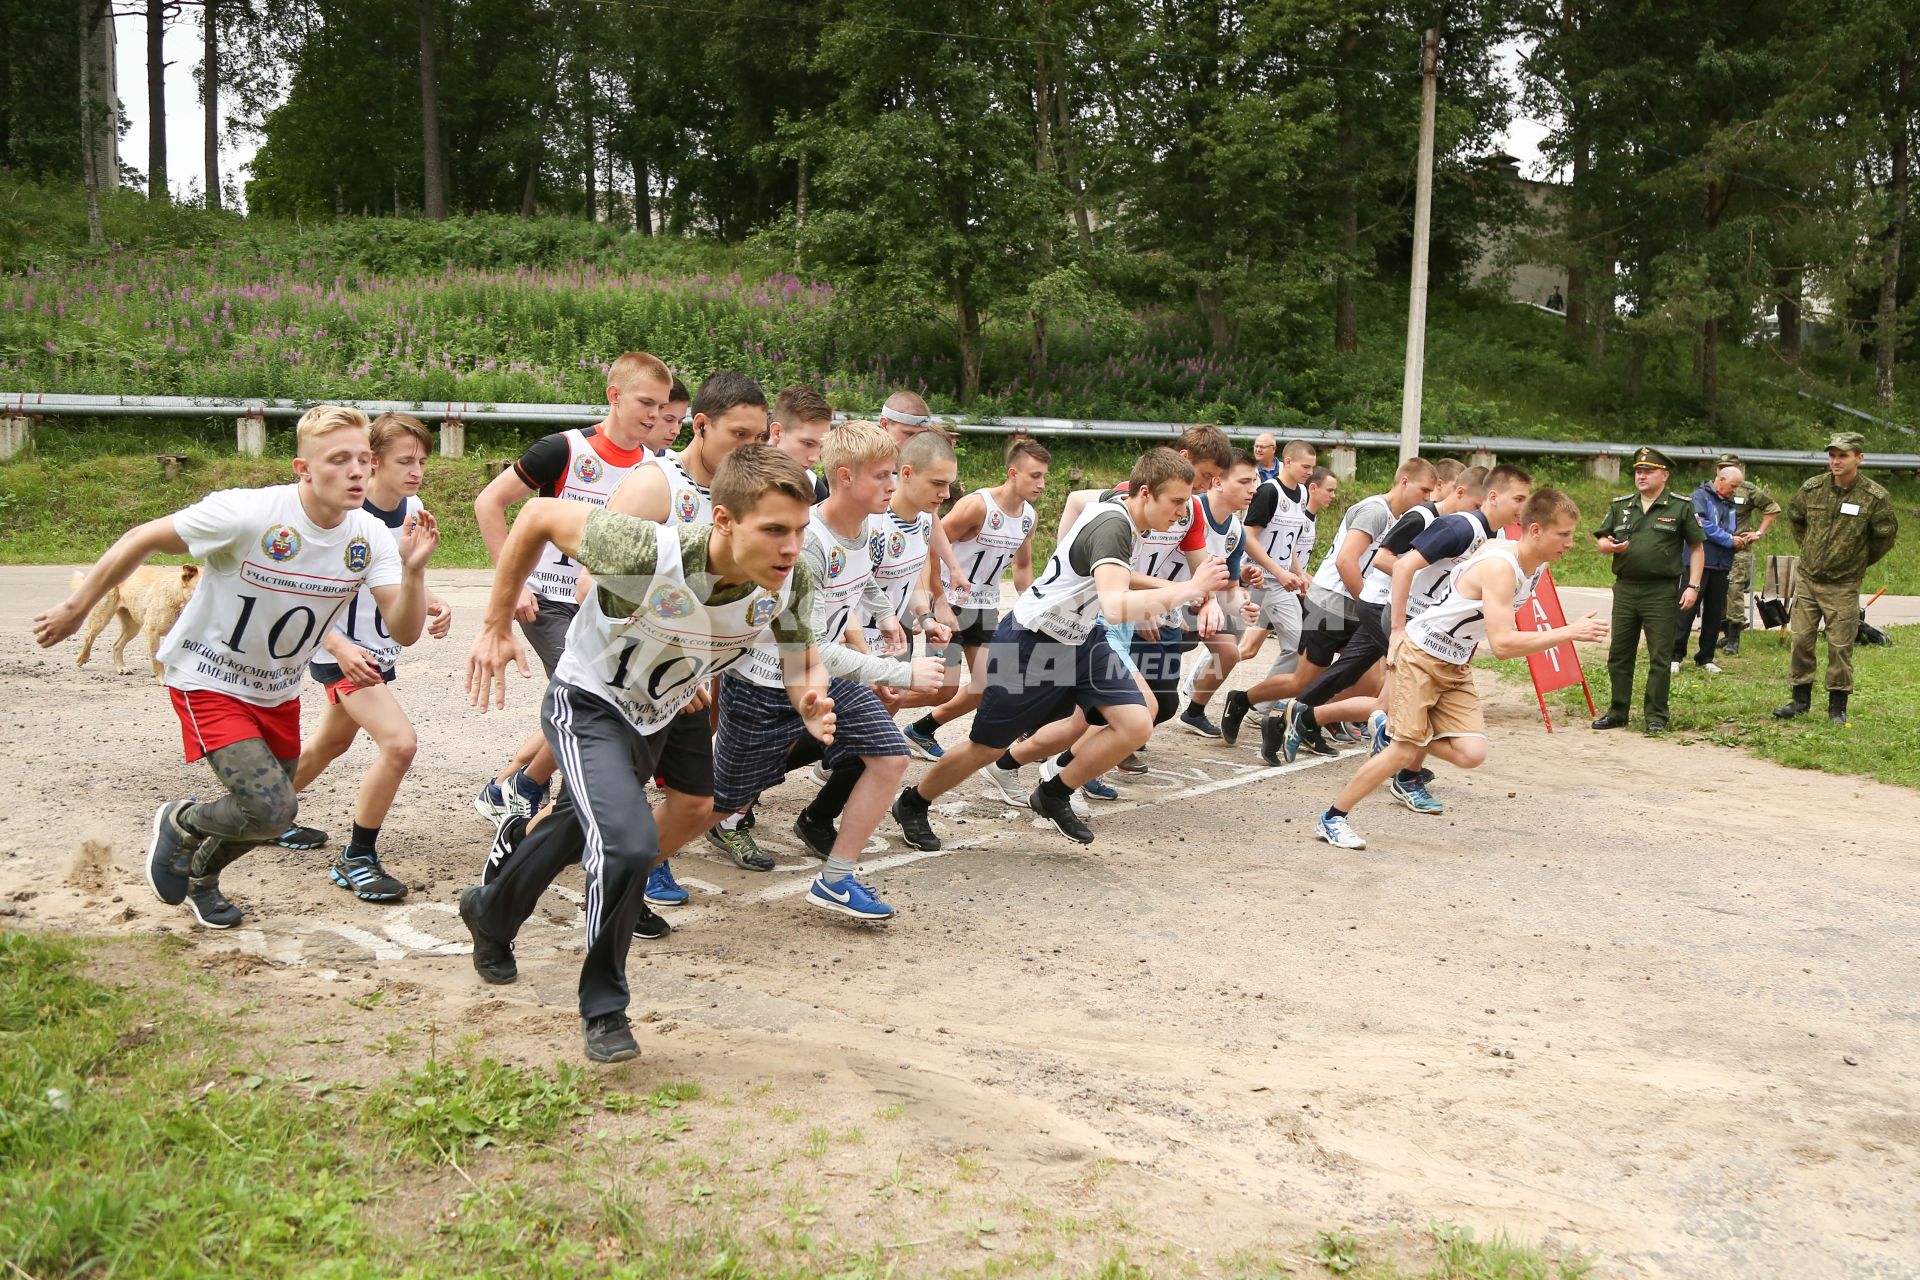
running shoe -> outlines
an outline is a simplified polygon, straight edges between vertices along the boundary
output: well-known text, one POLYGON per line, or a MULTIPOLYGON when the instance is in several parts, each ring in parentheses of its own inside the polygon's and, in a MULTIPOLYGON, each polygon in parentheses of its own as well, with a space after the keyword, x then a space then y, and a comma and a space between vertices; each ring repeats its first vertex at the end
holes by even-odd
POLYGON ((1189 702, 1187 708, 1178 718, 1181 725, 1197 735, 1210 738, 1220 738, 1222 734, 1221 726, 1209 719, 1204 709, 1194 702, 1189 702))
POLYGON ((910 807, 898 796, 890 808, 890 814, 899 825, 906 843, 922 851, 935 851, 942 847, 940 839, 930 825, 929 810, 918 806, 910 807))
POLYGON ((902 729, 902 734, 912 753, 917 758, 928 761, 938 761, 944 756, 944 749, 932 735, 920 732, 914 725, 910 724, 902 729))
POLYGON ((1236 744, 1244 721, 1252 709, 1252 705, 1245 691, 1235 690, 1228 693, 1219 727, 1222 740, 1229 746, 1236 744))
POLYGON ((1315 833, 1318 838, 1335 847, 1350 850, 1361 850, 1367 848, 1365 839, 1353 830, 1346 816, 1330 816, 1324 813, 1316 820, 1315 833))
POLYGON ((1703 664, 1697 664, 1697 669, 1705 674, 1714 675, 1724 674, 1724 669, 1718 666, 1715 662, 1710 661, 1703 664))
POLYGON ((1260 757, 1265 764, 1273 767, 1283 763, 1282 754, 1288 734, 1289 703, 1283 700, 1275 703, 1272 709, 1261 723, 1260 757))
POLYGON ((809 778, 816 785, 824 785, 827 781, 830 773, 823 760, 814 764, 809 772, 809 778))
POLYGON ((462 891, 458 899, 458 915, 469 932, 472 944, 472 964, 485 983, 496 985, 512 983, 517 979, 517 966, 511 942, 500 942, 483 933, 479 924, 481 888, 471 887, 462 891))
POLYGON ((671 907, 686 904, 690 894, 678 884, 671 870, 670 861, 661 861, 649 874, 642 899, 647 905, 657 907, 671 907))
POLYGON ((627 1061, 639 1056, 639 1048, 632 1034, 629 1020, 625 1014, 616 1012, 585 1019, 583 1030, 586 1056, 595 1062, 612 1063, 627 1061))
POLYGON ((178 823, 178 815, 196 802, 190 798, 161 804, 154 813, 146 866, 147 881, 159 900, 168 905, 179 905, 186 899, 188 887, 188 861, 201 840, 187 833, 178 823))
MULTIPOLYGON (((1075 815, 1084 820, 1090 816, 1091 810, 1087 798, 1076 790, 1070 794, 1070 806, 1075 815)), ((1039 770, 1041 781, 1045 782, 1057 777, 1061 771, 1061 767, 1057 762, 1057 758, 1050 757, 1042 762, 1039 770)))
POLYGON ((823 874, 815 877, 806 896, 806 901, 813 906, 861 920, 877 922, 891 919, 895 913, 893 908, 878 899, 869 886, 862 883, 849 874, 829 883, 823 874))
POLYGON ((243 913, 220 890, 217 877, 207 877, 188 881, 185 900, 201 924, 209 928, 222 929, 231 928, 243 919, 243 913))
POLYGON ((1292 712, 1291 705, 1285 719, 1285 728, 1282 738, 1282 749, 1286 763, 1290 764, 1294 763, 1304 742, 1304 725, 1292 712))
POLYGON ((744 821, 732 830, 716 826, 706 831, 706 839, 729 856, 734 863, 743 869, 759 872, 774 870, 775 860, 763 851, 744 821))
POLYGON ((983 772, 1009 804, 1022 805, 1026 802, 1027 791, 1024 787, 1020 769, 1006 769, 996 761, 988 766, 983 772))
POLYGON ((1077 843, 1085 845, 1093 843, 1094 833, 1075 812, 1071 803, 1071 796, 1064 800, 1050 795, 1042 788, 1036 788, 1028 797, 1028 804, 1035 813, 1051 821, 1061 833, 1077 843))
POLYGON ((1397 775, 1389 782, 1389 792, 1411 811, 1421 814, 1440 814, 1445 812, 1445 805, 1431 795, 1421 781, 1403 783, 1397 775))
POLYGON ((1102 778, 1095 778, 1083 785, 1079 790, 1090 798, 1106 801, 1117 801, 1120 797, 1119 792, 1102 778))
POLYGON ((1392 742, 1388 727, 1388 717, 1386 711, 1377 709, 1370 714, 1367 723, 1367 738, 1370 756, 1377 756, 1392 742))
POLYGON ((528 819, 523 815, 511 814, 498 824, 481 872, 481 885, 491 884, 515 854, 527 831, 528 819))
POLYGON ((1115 767, 1121 772, 1129 774, 1143 774, 1149 771, 1149 765, 1141 758, 1141 752, 1137 751, 1123 758, 1115 767))
POLYGON ((344 846, 340 856, 330 871, 330 880, 337 886, 347 889, 364 901, 381 902, 398 901, 406 897, 408 889, 404 883, 386 873, 377 856, 353 857, 344 846))
POLYGON ((507 798, 507 793, 498 780, 493 780, 484 785, 476 795, 473 802, 473 807, 480 816, 497 827, 511 812, 507 798))
POLYGON ((794 826, 794 833, 802 842, 804 847, 815 856, 824 859, 829 858, 839 833, 832 823, 819 821, 811 817, 808 809, 803 809, 797 817, 794 826))
POLYGON ((276 837, 273 843, 288 850, 309 851, 324 847, 328 842, 326 833, 315 828, 296 825, 276 837))
POLYGON ((663 939, 672 932, 672 926, 662 917, 650 909, 643 902, 641 913, 634 927, 633 936, 648 941, 663 939))

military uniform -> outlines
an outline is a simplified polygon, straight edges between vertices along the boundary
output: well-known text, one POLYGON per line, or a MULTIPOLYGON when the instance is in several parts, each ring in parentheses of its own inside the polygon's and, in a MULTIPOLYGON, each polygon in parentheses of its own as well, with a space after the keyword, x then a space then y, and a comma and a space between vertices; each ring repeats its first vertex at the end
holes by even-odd
MULTIPOLYGON (((1750 545, 1735 551, 1729 577, 1726 618, 1729 630, 1722 647, 1730 655, 1738 655, 1741 631, 1748 625, 1750 614, 1749 596, 1754 578, 1756 559, 1754 548, 1750 545)), ((1735 533, 1739 534, 1757 532, 1768 515, 1777 516, 1782 508, 1769 493, 1748 479, 1743 479, 1735 489, 1732 498, 1736 513, 1735 533)), ((1722 454, 1719 465, 1745 465, 1736 455, 1722 454)))
MULTIPOLYGON (((1643 504, 1638 491, 1613 499, 1594 538, 1608 537, 1630 545, 1611 557, 1614 580, 1609 661, 1610 701, 1608 713, 1594 724, 1599 729, 1626 724, 1632 700, 1633 679, 1642 632, 1650 658, 1643 705, 1643 727, 1651 732, 1665 729, 1672 675, 1669 664, 1680 610, 1675 583, 1689 566, 1688 552, 1705 538, 1689 497, 1666 490, 1650 504, 1643 504)), ((1634 457, 1634 467, 1661 467, 1671 473, 1671 462, 1660 451, 1643 447, 1634 457)))
MULTIPOLYGON (((1795 568, 1793 605, 1790 617, 1792 702, 1774 713, 1784 718, 1810 710, 1812 684, 1817 666, 1815 645, 1823 621, 1828 639, 1827 685, 1830 718, 1844 723, 1853 680, 1851 656, 1860 617, 1859 593, 1866 569, 1891 551, 1897 536, 1897 517, 1886 489, 1862 474, 1844 489, 1830 470, 1805 482, 1789 502, 1788 517, 1801 552, 1795 568)), ((1829 452, 1864 452, 1864 437, 1855 432, 1836 433, 1829 445, 1829 452)))

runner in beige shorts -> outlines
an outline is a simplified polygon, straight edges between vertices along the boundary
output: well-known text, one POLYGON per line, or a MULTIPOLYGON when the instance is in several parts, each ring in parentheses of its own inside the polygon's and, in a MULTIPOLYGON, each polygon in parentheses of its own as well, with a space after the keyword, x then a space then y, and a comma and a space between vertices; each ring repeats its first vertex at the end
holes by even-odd
POLYGON ((1366 841, 1350 826, 1347 815, 1382 783, 1402 770, 1418 770, 1429 754, 1462 769, 1476 769, 1488 756, 1486 727, 1469 663, 1482 640, 1496 658, 1511 658, 1552 649, 1567 641, 1588 642, 1606 639, 1609 624, 1592 613, 1567 626, 1539 632, 1522 632, 1515 625, 1515 607, 1529 601, 1543 571, 1570 548, 1578 521, 1577 507, 1564 493, 1548 488, 1533 493, 1520 516, 1522 535, 1517 541, 1497 540, 1488 542, 1455 571, 1449 592, 1408 624, 1386 657, 1391 679, 1390 745, 1361 765, 1330 807, 1316 820, 1315 836, 1340 849, 1365 849, 1366 841))

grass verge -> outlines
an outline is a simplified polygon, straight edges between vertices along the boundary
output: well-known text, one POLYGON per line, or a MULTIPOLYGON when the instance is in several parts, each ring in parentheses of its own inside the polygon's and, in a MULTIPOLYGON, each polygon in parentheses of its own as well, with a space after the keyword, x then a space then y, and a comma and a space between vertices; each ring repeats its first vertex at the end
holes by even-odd
MULTIPOLYGON (((0 465, 0 564, 86 563, 97 558, 126 527, 176 511, 216 489, 290 481, 291 432, 274 432, 268 457, 248 460, 233 453, 231 425, 197 428, 174 421, 146 426, 124 420, 99 425, 41 426, 32 455, 0 465), (153 455, 182 452, 190 459, 174 481, 164 481, 153 455)), ((489 564, 472 513, 472 501, 500 466, 514 458, 540 434, 495 427, 469 429, 467 458, 431 460, 421 495, 439 520, 443 539, 434 564, 444 568, 480 568, 489 564)), ((1139 445, 1129 441, 1049 439, 1055 462, 1049 488, 1039 506, 1038 557, 1051 553, 1058 516, 1071 490, 1123 480, 1138 455, 1139 445)), ((1920 595, 1920 479, 1883 477, 1901 512, 1900 542, 1867 576, 1866 590, 1920 595)), ((1596 525, 1609 498, 1626 489, 1592 480, 1568 459, 1521 459, 1539 483, 1560 486, 1581 506, 1584 528, 1596 525)), ((1389 487, 1394 460, 1384 453, 1361 456, 1359 473, 1321 520, 1319 552, 1324 554, 1346 504, 1389 487)), ((971 436, 961 440, 960 492, 1003 479, 1003 438, 971 436)), ((1609 585, 1612 577, 1603 558, 1583 536, 1556 569, 1555 579, 1565 585, 1609 585)), ((1756 469, 1755 478, 1784 504, 1805 474, 1791 470, 1756 469)), ((1790 554, 1794 548, 1783 518, 1759 549, 1765 554, 1790 554)), ((1674 485, 1689 491, 1705 471, 1676 475, 1674 485)))
MULTIPOLYGON (((397 1031, 374 1043, 374 1088, 348 1080, 355 1056, 328 1049, 298 1070, 240 994, 198 970, 190 942, 92 942, 0 932, 0 1264, 21 1276, 323 1278, 484 1276, 670 1278, 1081 1275, 1133 1280, 1195 1270, 1187 1250, 1164 1251, 1113 1211, 1078 1217, 1022 1200, 959 1157, 944 1173, 937 1153, 868 1187, 858 1130, 781 1133, 781 1109, 710 1096, 693 1081, 639 1082, 636 1073, 521 1067, 435 1052, 410 1065, 391 1060, 415 1046, 397 1031), (912 1242, 846 1245, 820 1197, 822 1174, 841 1178, 833 1195, 873 1230, 920 1235, 912 1242), (754 1136, 778 1148, 770 1157, 746 1151, 754 1136)), ((1285 1252, 1228 1255, 1200 1269, 1234 1276, 1337 1275, 1475 1280, 1572 1280, 1585 1270, 1499 1238, 1482 1243, 1449 1225, 1360 1244, 1337 1232, 1285 1252)), ((353 1006, 369 1019, 356 1024, 344 1000, 326 1035, 297 1042, 331 1047, 381 1024, 369 1000, 353 1006)))
MULTIPOLYGON (((1887 627, 1895 643, 1889 647, 1856 644, 1854 651, 1855 685, 1849 724, 1844 729, 1827 721, 1825 691, 1816 677, 1812 715, 1789 721, 1774 719, 1771 711, 1789 700, 1789 642, 1779 632, 1749 631, 1743 635, 1739 658, 1719 657, 1723 675, 1703 675, 1688 660, 1674 679, 1670 700, 1670 731, 1678 735, 1745 749, 1786 766, 1863 777, 1920 790, 1920 626, 1887 627)), ((1610 687, 1604 653, 1594 649, 1581 656, 1597 709, 1607 709, 1610 687)), ((1547 696, 1557 724, 1586 720, 1586 703, 1577 686, 1547 696)), ((1525 683, 1529 679, 1524 661, 1493 663, 1506 677, 1525 683)), ((1646 657, 1637 669, 1633 719, 1638 728, 1646 657)), ((1823 678, 1826 660, 1824 640, 1817 653, 1823 678)))

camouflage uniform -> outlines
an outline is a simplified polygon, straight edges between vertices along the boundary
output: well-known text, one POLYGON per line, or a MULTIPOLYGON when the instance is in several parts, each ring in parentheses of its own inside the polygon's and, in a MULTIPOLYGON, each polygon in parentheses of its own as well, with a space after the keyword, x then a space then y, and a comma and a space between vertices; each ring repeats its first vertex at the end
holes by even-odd
MULTIPOLYGON (((1753 583, 1756 558, 1753 548, 1749 546, 1735 551, 1730 572, 1726 618, 1732 630, 1725 646, 1730 653, 1737 651, 1739 629, 1749 622, 1749 595, 1753 583)), ((1767 515, 1778 515, 1782 508, 1772 496, 1748 479, 1743 479, 1731 495, 1736 511, 1735 533, 1757 532, 1767 515)), ((1720 458, 1720 465, 1744 465, 1736 455, 1726 454, 1720 458)))
MULTIPOLYGON (((1789 518, 1800 552, 1794 575, 1794 597, 1790 621, 1792 702, 1775 712, 1783 718, 1810 710, 1811 688, 1817 667, 1815 645, 1823 620, 1828 640, 1827 688, 1830 718, 1843 723, 1853 680, 1851 656, 1860 616, 1860 590, 1866 569, 1891 551, 1897 536, 1897 518, 1887 490, 1862 474, 1845 490, 1830 471, 1805 482, 1789 502, 1789 518)), ((1828 451, 1863 452, 1864 438, 1857 433, 1837 433, 1828 451)))

